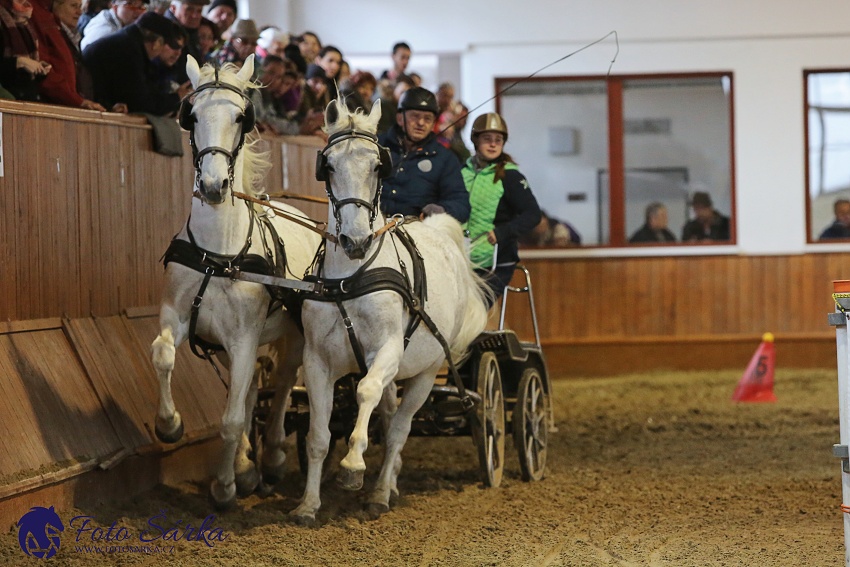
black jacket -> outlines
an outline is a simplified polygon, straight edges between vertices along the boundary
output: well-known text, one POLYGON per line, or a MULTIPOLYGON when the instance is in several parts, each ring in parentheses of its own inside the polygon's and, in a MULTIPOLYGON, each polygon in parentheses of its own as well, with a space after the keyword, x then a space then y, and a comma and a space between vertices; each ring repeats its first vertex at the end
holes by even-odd
POLYGON ((83 59, 92 76, 95 94, 95 100, 108 109, 117 103, 126 103, 130 112, 142 112, 161 116, 176 111, 180 102, 177 93, 163 93, 158 86, 158 71, 147 55, 140 30, 134 23, 113 34, 107 36, 89 45, 83 53, 83 59))

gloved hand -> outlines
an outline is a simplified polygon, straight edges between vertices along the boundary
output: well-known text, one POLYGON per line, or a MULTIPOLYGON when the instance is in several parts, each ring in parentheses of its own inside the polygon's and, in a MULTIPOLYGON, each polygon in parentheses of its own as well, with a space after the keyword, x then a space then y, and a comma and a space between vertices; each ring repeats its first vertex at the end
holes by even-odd
POLYGON ((425 206, 422 210, 422 217, 430 216, 436 214, 441 214, 446 212, 444 208, 437 204, 432 203, 425 206))

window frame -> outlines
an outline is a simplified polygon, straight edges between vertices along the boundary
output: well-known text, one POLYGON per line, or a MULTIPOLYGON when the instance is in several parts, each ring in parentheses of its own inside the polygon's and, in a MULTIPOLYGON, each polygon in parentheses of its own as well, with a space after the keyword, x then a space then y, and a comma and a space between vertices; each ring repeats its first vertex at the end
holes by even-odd
MULTIPOLYGON (((496 112, 502 112, 502 95, 514 85, 523 82, 555 82, 604 81, 606 85, 608 121, 609 223, 609 241, 604 244, 581 245, 582 248, 620 248, 631 249, 663 247, 673 249, 686 247, 727 246, 733 247, 737 245, 736 169, 735 155, 734 74, 732 70, 716 71, 655 73, 637 73, 610 75, 568 75, 529 77, 494 77, 494 87, 496 112), (628 169, 625 165, 625 152, 623 102, 623 87, 626 82, 636 80, 656 80, 718 78, 727 77, 729 84, 728 96, 729 128, 728 136, 729 152, 729 203, 730 239, 722 241, 709 241, 661 243, 629 243, 626 232, 625 173, 628 169)), ((562 250, 563 248, 548 246, 540 250, 562 250)))

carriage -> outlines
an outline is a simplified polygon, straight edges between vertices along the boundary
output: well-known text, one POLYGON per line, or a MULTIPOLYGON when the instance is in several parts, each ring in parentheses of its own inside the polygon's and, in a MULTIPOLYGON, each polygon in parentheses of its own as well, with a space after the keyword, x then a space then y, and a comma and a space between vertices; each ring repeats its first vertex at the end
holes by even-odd
MULTIPOLYGON (((466 358, 458 363, 458 370, 465 387, 476 402, 474 408, 465 407, 458 389, 447 374, 440 376, 424 405, 413 417, 411 436, 471 436, 477 448, 482 480, 487 487, 499 487, 505 464, 505 439, 511 434, 518 455, 521 478, 525 481, 536 481, 544 477, 549 433, 556 431, 551 401, 551 388, 545 360, 540 343, 531 277, 527 268, 519 264, 515 270, 524 281, 520 287, 508 286, 502 298, 498 329, 482 333, 471 344, 466 358), (534 341, 522 342, 515 332, 504 327, 508 297, 525 295, 534 331, 534 341)), ((347 439, 353 428, 358 409, 356 398, 356 375, 350 374, 337 381, 334 394, 334 406, 330 426, 333 440, 347 439)), ((309 427, 309 406, 306 388, 300 384, 292 389, 292 402, 285 416, 286 430, 296 432, 298 458, 302 473, 306 474, 306 438, 309 427)), ((269 362, 265 361, 266 369, 261 371, 261 381, 267 380, 260 388, 253 418, 252 445, 259 448, 262 443, 263 430, 271 409, 275 386, 267 382, 269 362)), ((379 442, 382 431, 376 415, 369 427, 373 442, 379 442)))

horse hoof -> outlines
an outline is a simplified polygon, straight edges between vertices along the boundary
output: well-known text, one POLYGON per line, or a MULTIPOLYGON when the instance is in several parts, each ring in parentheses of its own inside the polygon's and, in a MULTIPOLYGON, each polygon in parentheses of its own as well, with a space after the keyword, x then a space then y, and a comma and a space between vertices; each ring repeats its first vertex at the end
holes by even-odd
POLYGON ((253 466, 245 472, 236 475, 235 479, 236 489, 236 493, 239 498, 244 498, 252 494, 260 483, 260 476, 256 468, 253 466))
POLYGON ((364 479, 364 471, 360 470, 359 471, 346 469, 343 466, 339 471, 336 478, 338 486, 346 490, 355 491, 359 490, 363 487, 364 479))
POLYGON ((256 492, 258 496, 262 498, 266 498, 272 495, 274 491, 275 486, 272 484, 268 484, 263 481, 260 481, 256 488, 256 492))
POLYGON ((388 512, 390 508, 386 504, 380 503, 367 503, 365 506, 365 511, 367 515, 370 520, 376 520, 381 517, 384 513, 388 512))
POLYGON ((306 512, 299 512, 299 508, 289 513, 289 517, 294 524, 305 527, 313 527, 316 525, 316 521, 315 514, 311 514, 306 512))
POLYGON ((155 435, 161 442, 171 444, 178 442, 182 437, 184 433, 184 425, 181 418, 178 426, 174 431, 167 433, 160 428, 159 419, 157 418, 155 425, 155 435))
POLYGON ((263 466, 262 471, 262 482, 273 487, 280 483, 282 481, 285 474, 285 465, 281 465, 277 467, 269 467, 263 466))
POLYGON ((208 495, 208 499, 213 508, 219 512, 224 512, 233 509, 236 503, 236 493, 235 486, 231 484, 231 490, 221 489, 217 481, 213 481, 208 495))

